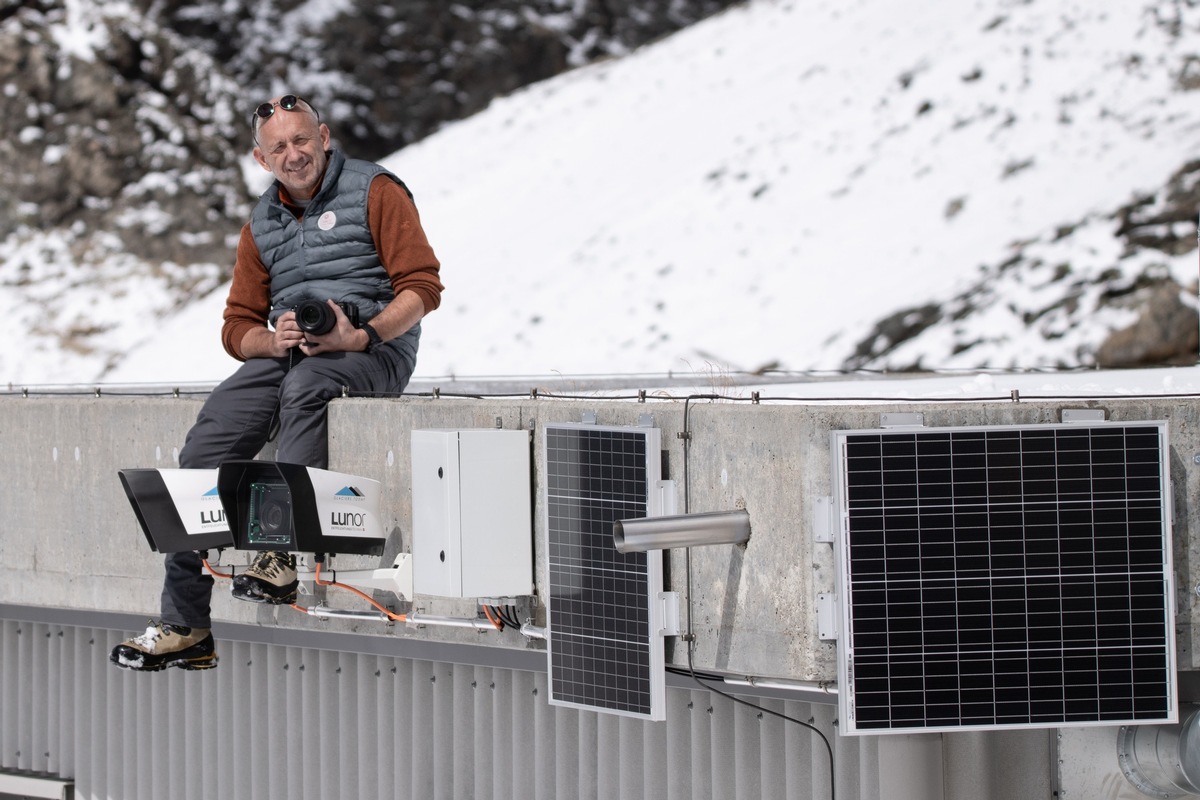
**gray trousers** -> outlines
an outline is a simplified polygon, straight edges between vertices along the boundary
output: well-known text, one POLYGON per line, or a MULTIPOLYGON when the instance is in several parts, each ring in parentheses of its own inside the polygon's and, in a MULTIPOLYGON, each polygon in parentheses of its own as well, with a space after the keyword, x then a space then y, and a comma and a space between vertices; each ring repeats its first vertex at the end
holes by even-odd
MULTIPOLYGON (((273 425, 278 422, 276 460, 324 469, 328 461, 327 432, 327 404, 347 387, 353 392, 399 393, 405 388, 414 370, 417 329, 369 353, 336 353, 306 357, 297 350, 286 358, 254 358, 245 362, 209 395, 186 439, 179 458, 181 468, 214 469, 224 461, 253 459, 266 443, 273 425)), ((195 552, 166 554, 164 583, 161 599, 161 618, 164 623, 190 627, 211 628, 210 607, 214 579, 203 571, 202 558, 195 552)))

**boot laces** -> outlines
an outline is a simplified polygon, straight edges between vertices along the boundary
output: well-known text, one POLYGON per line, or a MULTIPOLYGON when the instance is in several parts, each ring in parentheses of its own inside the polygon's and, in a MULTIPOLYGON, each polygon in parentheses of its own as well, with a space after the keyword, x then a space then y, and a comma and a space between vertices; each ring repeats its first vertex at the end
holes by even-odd
POLYGON ((248 572, 257 573, 270 578, 274 578, 279 576, 286 565, 284 557, 273 551, 268 551, 259 556, 248 572))
POLYGON ((163 638, 165 631, 159 624, 151 624, 144 633, 132 640, 139 646, 153 652, 156 642, 163 638))

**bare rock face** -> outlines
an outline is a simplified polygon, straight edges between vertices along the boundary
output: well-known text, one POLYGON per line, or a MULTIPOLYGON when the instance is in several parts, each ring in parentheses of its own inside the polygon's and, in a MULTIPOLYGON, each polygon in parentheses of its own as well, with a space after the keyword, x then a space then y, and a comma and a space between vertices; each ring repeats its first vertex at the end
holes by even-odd
POLYGON ((0 162, 17 189, 0 200, 0 240, 24 227, 85 226, 88 231, 118 236, 131 253, 152 261, 228 263, 228 245, 246 211, 246 189, 236 161, 250 150, 249 116, 255 104, 284 88, 305 93, 331 124, 339 143, 359 157, 380 158, 456 119, 485 107, 492 98, 598 57, 624 51, 675 30, 730 4, 730 0, 577 3, 565 8, 555 0, 452 3, 357 0, 329 11, 301 0, 212 2, 143 1, 141 8, 95 0, 26 2, 3 0, 0 4, 0 76, 6 89, 0 97, 0 162))
POLYGON ((1168 278, 1123 297, 1117 304, 1135 310, 1139 317, 1134 324, 1114 332, 1098 347, 1095 356, 1095 364, 1101 368, 1164 365, 1181 365, 1194 364, 1200 347, 1200 324, 1195 305, 1195 288, 1187 290, 1168 278))
POLYGON ((1197 210, 1200 206, 1200 161, 1191 161, 1176 171, 1159 191, 1137 197, 1115 210, 1061 226, 1051 234, 1021 242, 1003 262, 987 266, 978 282, 954 296, 899 310, 876 322, 858 341, 842 366, 846 369, 920 370, 943 367, 970 368, 1030 368, 1095 366, 1113 368, 1195 364, 1200 350, 1200 326, 1196 282, 1180 283, 1166 264, 1197 253, 1197 210), (1113 248, 1090 262, 1061 260, 1062 252, 1088 253, 1088 246, 1070 247, 1073 238, 1091 229, 1112 237, 1113 248), (1031 363, 1021 342, 1036 340, 1059 346, 1055 361, 1031 363), (1027 306, 1013 300, 1028 294, 1022 287, 1042 286, 1027 306))
POLYGON ((101 6, 45 4, 40 7, 23 5, 0 21, 0 122, 8 134, 0 138, 0 164, 16 185, 1 202, 8 204, 0 218, 0 237, 10 236, 24 228, 61 228, 117 238, 132 252, 148 259, 178 263, 228 261, 227 236, 235 234, 247 207, 232 114, 233 87, 207 58, 197 57, 176 36, 127 18, 106 18, 101 6))
POLYGON ((157 0, 0 0, 0 163, 10 188, 0 196, 0 303, 20 333, 0 357, 0 377, 101 375, 130 348, 156 334, 157 322, 222 285, 231 273, 236 238, 253 202, 241 170, 252 146, 249 117, 258 102, 286 90, 301 93, 318 107, 341 146, 358 157, 379 158, 487 105, 492 98, 587 61, 626 51, 732 4, 732 0, 634 2, 630 0, 457 2, 349 0, 345 3, 157 0))
MULTIPOLYGON (((1096 348, 1095 361, 1098 366, 1142 366, 1166 364, 1195 364, 1200 347, 1200 315, 1197 311, 1197 285, 1181 286, 1168 276, 1151 273, 1130 294, 1112 298, 1113 305, 1132 309, 1138 316, 1135 323, 1114 332, 1096 348)), ((1137 200, 1118 211, 1119 226, 1115 234, 1125 241, 1127 255, 1146 248, 1169 256, 1182 256, 1197 251, 1196 214, 1200 204, 1200 160, 1192 160, 1179 169, 1160 192, 1137 200)))
MULTIPOLYGON (((128 6, 116 6, 123 16, 111 16, 102 2, 75 0, 71 2, 24 3, 0 7, 0 122, 0 165, 11 186, 0 198, 0 299, 18 328, 9 351, 0 358, 0 368, 10 380, 32 371, 28 364, 54 362, 64 378, 91 369, 98 374, 138 340, 155 334, 157 320, 221 285, 230 272, 234 241, 250 205, 238 160, 245 151, 234 118, 234 87, 208 57, 196 54, 177 36, 143 20, 128 18, 128 6)), ((35 374, 59 374, 53 370, 38 369, 35 374)))
MULTIPOLYGON (((1102 367, 1122 367, 1185 364, 1195 364, 1200 347, 1200 315, 1197 311, 1197 283, 1182 287, 1163 270, 1146 270, 1129 293, 1109 297, 1112 306, 1133 310, 1138 318, 1132 325, 1116 330, 1100 343, 1095 353, 1095 364, 1102 367)), ((1200 161, 1193 160, 1181 167, 1157 194, 1141 198, 1118 210, 1116 217, 1121 222, 1115 234, 1125 242, 1125 256, 1142 251, 1155 251, 1166 256, 1181 256, 1197 252, 1196 216, 1200 203, 1200 161)))
POLYGON ((735 4, 735 0, 589 0, 567 3, 556 0, 468 0, 450 3, 427 0, 357 0, 324 6, 299 0, 198 2, 179 0, 137 0, 144 11, 223 65, 228 75, 242 87, 241 109, 248 114, 254 102, 283 91, 302 93, 318 107, 347 151, 370 160, 383 157, 455 120, 484 109, 492 99, 575 66, 627 52, 735 4))

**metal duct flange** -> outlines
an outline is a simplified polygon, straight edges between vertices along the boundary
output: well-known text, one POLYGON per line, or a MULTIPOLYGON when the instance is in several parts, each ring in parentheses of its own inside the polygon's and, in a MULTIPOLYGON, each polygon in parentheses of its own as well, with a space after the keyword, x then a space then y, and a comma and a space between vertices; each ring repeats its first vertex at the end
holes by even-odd
POLYGON ((1166 725, 1123 726, 1118 730, 1117 755, 1120 767, 1127 780, 1140 792, 1148 797, 1170 800, 1200 796, 1200 709, 1195 709, 1178 724, 1166 725))

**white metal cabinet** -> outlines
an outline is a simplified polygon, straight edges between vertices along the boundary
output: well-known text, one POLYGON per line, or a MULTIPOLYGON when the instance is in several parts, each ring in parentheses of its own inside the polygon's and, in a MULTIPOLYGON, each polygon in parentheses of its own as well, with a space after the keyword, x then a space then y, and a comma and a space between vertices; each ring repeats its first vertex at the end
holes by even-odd
POLYGON ((531 483, 529 433, 523 430, 483 429, 426 429, 411 432, 414 584, 415 593, 454 597, 508 597, 530 595, 533 591, 531 483))

